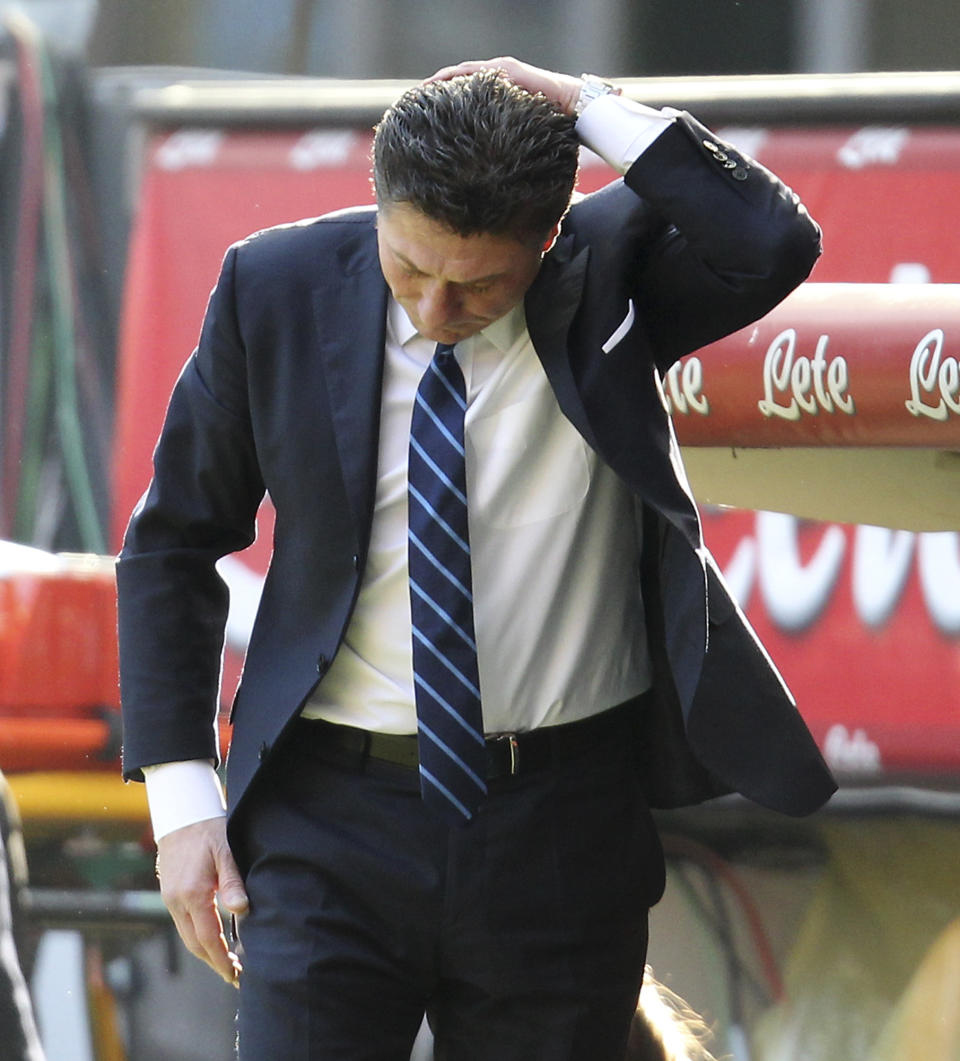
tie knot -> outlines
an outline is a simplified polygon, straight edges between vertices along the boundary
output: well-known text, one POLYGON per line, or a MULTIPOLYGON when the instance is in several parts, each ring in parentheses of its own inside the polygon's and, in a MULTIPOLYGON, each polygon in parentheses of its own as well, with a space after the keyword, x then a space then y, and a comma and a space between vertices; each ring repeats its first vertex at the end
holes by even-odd
POLYGON ((434 359, 442 363, 449 359, 453 354, 455 346, 450 344, 438 343, 435 350, 434 359))

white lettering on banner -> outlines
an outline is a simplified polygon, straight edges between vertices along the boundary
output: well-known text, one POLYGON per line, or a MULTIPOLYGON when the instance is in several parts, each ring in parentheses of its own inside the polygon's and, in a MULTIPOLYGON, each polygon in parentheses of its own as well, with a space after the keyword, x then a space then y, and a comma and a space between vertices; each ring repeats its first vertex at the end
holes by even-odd
POLYGON ((900 603, 916 556, 921 594, 928 614, 935 627, 946 637, 960 637, 960 531, 915 533, 867 526, 857 527, 849 551, 845 532, 839 525, 827 525, 811 558, 805 563, 801 561, 798 536, 800 518, 780 513, 756 512, 754 536, 746 535, 737 543, 723 573, 736 600, 745 611, 756 587, 766 610, 775 625, 789 633, 800 633, 815 623, 829 603, 839 581, 845 557, 850 552, 852 601, 855 616, 866 626, 876 630, 889 621, 900 603))
POLYGON ((709 401, 703 393, 703 372, 702 363, 698 357, 693 356, 673 364, 666 375, 666 399, 668 411, 687 415, 691 410, 702 415, 708 415, 710 410, 709 401))
POLYGON ((172 133, 159 148, 156 155, 156 163, 162 170, 175 171, 190 167, 209 166, 215 162, 225 135, 222 130, 185 129, 172 133))
POLYGON ((960 415, 960 364, 956 357, 943 357, 944 334, 942 329, 933 329, 924 336, 917 345, 911 359, 909 380, 911 396, 905 403, 907 410, 915 417, 923 416, 940 421, 945 421, 952 412, 960 415))
POLYGON ((731 594, 744 611, 748 608, 753 588, 757 566, 757 544, 754 537, 744 536, 738 543, 723 572, 724 577, 731 594))
POLYGON ((805 564, 801 561, 798 539, 798 521, 795 517, 778 513, 758 512, 756 522, 758 545, 758 570, 761 596, 772 619, 778 626, 791 631, 801 631, 813 623, 826 605, 839 575, 846 550, 846 536, 840 527, 832 525, 826 527, 821 540, 811 559, 805 564))
POLYGON ((758 402, 758 408, 765 417, 778 417, 792 421, 798 420, 804 412, 814 415, 821 409, 832 414, 836 410, 852 416, 856 412, 853 398, 846 393, 849 381, 846 359, 839 355, 828 360, 826 356, 829 336, 823 334, 819 337, 813 359, 796 355, 797 335, 795 328, 783 330, 771 343, 764 358, 763 375, 764 398, 758 402), (778 397, 790 399, 778 402, 778 397))
POLYGON ((869 738, 863 729, 858 728, 851 733, 841 724, 835 724, 826 733, 823 750, 825 759, 831 768, 840 772, 870 774, 880 772, 882 764, 879 746, 869 738))
POLYGON ((292 168, 303 171, 319 168, 343 165, 348 159, 357 136, 353 131, 333 130, 313 130, 300 137, 290 150, 289 159, 292 168))
POLYGON ((918 554, 918 567, 921 585, 926 603, 934 622, 941 632, 949 636, 960 636, 960 534, 953 532, 933 532, 921 535, 918 554))
POLYGON ((923 284, 930 283, 932 279, 930 268, 922 262, 901 262, 894 265, 889 274, 889 284, 923 284))
POLYGON ((862 525, 856 528, 852 565, 852 591, 855 610, 863 622, 872 628, 880 628, 888 621, 900 598, 910 571, 916 535, 909 531, 862 525))
POLYGON ((759 127, 749 127, 730 126, 715 130, 717 138, 732 144, 741 152, 754 158, 759 156, 769 138, 769 130, 759 127))
POLYGON ((841 146, 837 153, 838 161, 846 168, 859 169, 869 165, 896 165, 910 137, 910 130, 905 128, 866 127, 859 130, 841 146))

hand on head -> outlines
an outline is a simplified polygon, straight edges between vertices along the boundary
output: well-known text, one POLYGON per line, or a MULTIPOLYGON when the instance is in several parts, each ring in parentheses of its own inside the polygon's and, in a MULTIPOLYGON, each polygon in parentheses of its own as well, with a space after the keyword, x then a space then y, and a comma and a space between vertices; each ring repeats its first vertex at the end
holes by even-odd
POLYGON ((532 93, 540 93, 555 103, 565 113, 573 115, 581 86, 581 80, 575 76, 543 70, 509 56, 482 60, 471 60, 444 67, 425 80, 426 83, 468 75, 484 70, 497 70, 503 73, 511 82, 532 93))

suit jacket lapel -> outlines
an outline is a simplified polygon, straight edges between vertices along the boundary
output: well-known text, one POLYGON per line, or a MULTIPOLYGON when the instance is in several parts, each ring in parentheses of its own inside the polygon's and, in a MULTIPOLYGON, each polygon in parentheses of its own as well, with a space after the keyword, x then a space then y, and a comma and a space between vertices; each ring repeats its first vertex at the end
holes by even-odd
POLYGON ((314 295, 314 312, 319 335, 319 346, 342 474, 359 541, 366 548, 376 485, 377 463, 387 297, 387 287, 379 267, 373 224, 340 250, 338 271, 321 281, 314 295))
POLYGON ((527 325, 533 344, 555 393, 560 408, 592 447, 596 449, 596 439, 592 430, 573 375, 569 354, 568 331, 582 298, 589 248, 585 247, 574 253, 572 236, 561 236, 544 259, 538 274, 526 295, 524 302, 527 325))

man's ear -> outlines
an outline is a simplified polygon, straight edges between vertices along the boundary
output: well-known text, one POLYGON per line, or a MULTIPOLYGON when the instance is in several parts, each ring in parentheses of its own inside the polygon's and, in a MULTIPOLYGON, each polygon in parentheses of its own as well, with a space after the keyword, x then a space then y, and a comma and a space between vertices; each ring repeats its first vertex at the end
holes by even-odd
POLYGON ((544 254, 548 253, 554 244, 559 234, 560 228, 560 223, 558 220, 548 234, 543 245, 542 251, 544 254))

